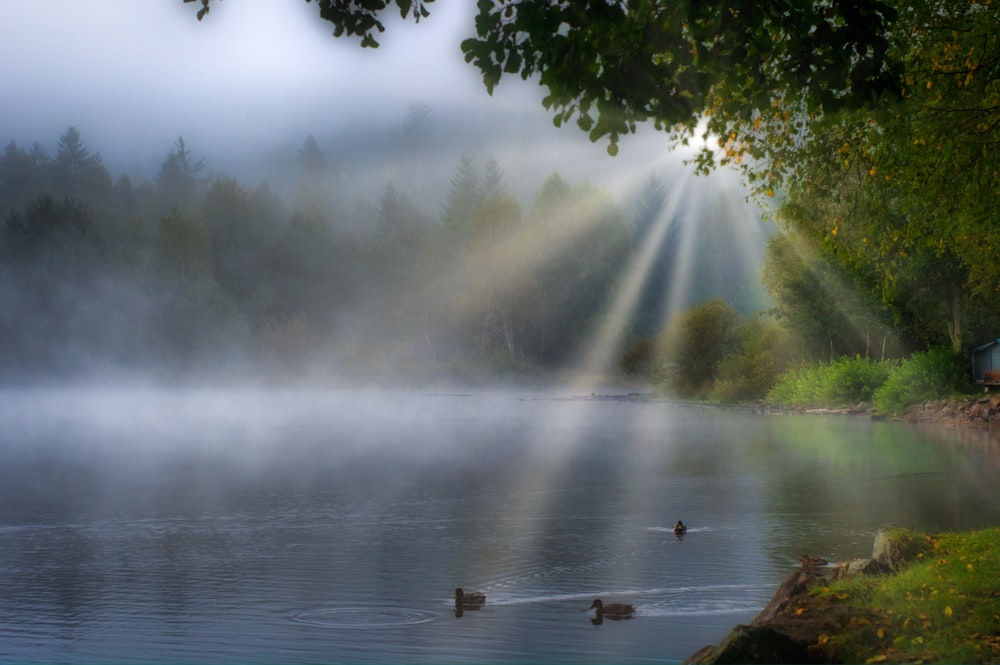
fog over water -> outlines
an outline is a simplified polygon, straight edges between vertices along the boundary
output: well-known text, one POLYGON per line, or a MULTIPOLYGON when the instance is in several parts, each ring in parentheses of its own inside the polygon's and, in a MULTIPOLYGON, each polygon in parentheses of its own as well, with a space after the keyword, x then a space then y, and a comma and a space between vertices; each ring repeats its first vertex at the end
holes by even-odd
POLYGON ((932 531, 983 527, 1000 518, 995 491, 999 459, 996 439, 842 417, 774 416, 675 404, 590 399, 565 390, 444 392, 389 390, 116 389, 43 389, 0 392, 0 501, 0 660, 12 662, 665 662, 679 662, 757 614, 804 551, 836 560, 869 555, 875 530, 889 522, 932 531), (599 622, 584 610, 595 597, 637 605, 634 620, 599 622), (486 606, 459 612, 450 599, 456 585, 487 593, 486 606), (690 531, 678 539, 670 527, 683 518, 690 531))

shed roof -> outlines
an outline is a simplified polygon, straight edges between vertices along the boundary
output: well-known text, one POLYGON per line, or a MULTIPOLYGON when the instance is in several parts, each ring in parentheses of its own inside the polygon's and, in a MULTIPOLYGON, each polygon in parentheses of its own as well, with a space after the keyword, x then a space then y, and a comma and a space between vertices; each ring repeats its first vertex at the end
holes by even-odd
POLYGON ((972 354, 989 348, 994 345, 1000 344, 1000 339, 996 339, 998 340, 993 340, 971 350, 972 354))

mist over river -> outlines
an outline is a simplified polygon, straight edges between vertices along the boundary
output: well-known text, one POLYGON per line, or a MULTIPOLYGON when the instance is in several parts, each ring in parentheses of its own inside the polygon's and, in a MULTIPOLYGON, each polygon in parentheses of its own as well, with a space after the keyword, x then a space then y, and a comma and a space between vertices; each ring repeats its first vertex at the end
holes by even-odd
POLYGON ((804 552, 834 560, 869 555, 875 530, 888 523, 931 532, 1000 525, 1000 442, 990 432, 925 428, 839 416, 778 416, 679 404, 579 398, 571 391, 267 390, 13 389, 0 394, 0 662, 269 663, 678 662, 757 614, 804 552), (633 620, 595 623, 586 608, 597 597, 638 607, 633 620), (485 607, 456 614, 451 598, 456 586, 487 593, 485 607), (670 529, 679 518, 690 527, 681 540, 670 529))

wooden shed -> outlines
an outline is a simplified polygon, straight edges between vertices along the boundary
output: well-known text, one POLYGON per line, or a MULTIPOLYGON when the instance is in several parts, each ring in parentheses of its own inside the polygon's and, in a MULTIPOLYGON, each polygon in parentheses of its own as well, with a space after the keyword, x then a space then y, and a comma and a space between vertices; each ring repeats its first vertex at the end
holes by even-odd
POLYGON ((1000 339, 989 342, 976 348, 971 351, 973 375, 974 380, 988 390, 990 386, 1000 386, 1000 339))

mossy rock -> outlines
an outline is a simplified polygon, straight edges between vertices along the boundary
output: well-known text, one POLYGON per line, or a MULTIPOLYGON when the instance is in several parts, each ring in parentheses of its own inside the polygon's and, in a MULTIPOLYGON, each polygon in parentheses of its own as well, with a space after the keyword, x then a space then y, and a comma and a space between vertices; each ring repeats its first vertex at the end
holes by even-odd
POLYGON ((917 559, 919 554, 932 546, 933 539, 928 536, 903 529, 883 528, 878 531, 874 541, 872 558, 891 572, 896 572, 917 559))

